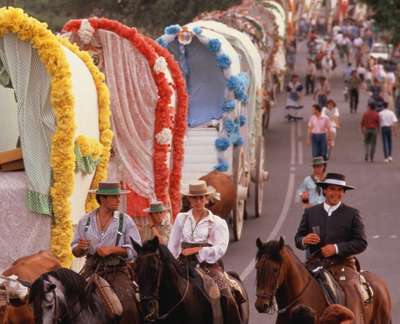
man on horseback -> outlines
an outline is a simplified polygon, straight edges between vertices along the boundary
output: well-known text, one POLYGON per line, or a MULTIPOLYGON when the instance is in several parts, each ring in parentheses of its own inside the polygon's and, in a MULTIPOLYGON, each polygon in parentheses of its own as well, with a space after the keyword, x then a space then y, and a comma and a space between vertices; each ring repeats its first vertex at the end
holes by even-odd
POLYGON ((168 247, 172 254, 182 262, 188 262, 193 265, 200 265, 201 269, 215 281, 221 293, 221 303, 224 319, 224 323, 241 323, 241 315, 231 288, 225 274, 221 260, 226 252, 229 242, 229 230, 226 221, 213 213, 205 207, 209 196, 215 192, 214 188, 208 187, 205 181, 200 180, 193 183, 189 184, 189 190, 182 193, 188 197, 192 209, 187 212, 178 214, 172 229, 168 247))
POLYGON ((98 190, 91 191, 96 193, 96 199, 100 205, 100 207, 82 218, 76 227, 74 238, 71 244, 72 250, 75 257, 87 257, 85 265, 82 271, 83 278, 90 278, 93 274, 97 274, 107 280, 119 298, 124 311, 121 322, 124 323, 126 319, 134 318, 137 311, 135 300, 135 288, 133 284, 133 279, 128 262, 134 260, 135 252, 132 245, 131 239, 140 244, 141 240, 138 230, 134 222, 128 215, 118 211, 120 200, 120 195, 128 192, 120 189, 119 182, 100 182, 98 190))

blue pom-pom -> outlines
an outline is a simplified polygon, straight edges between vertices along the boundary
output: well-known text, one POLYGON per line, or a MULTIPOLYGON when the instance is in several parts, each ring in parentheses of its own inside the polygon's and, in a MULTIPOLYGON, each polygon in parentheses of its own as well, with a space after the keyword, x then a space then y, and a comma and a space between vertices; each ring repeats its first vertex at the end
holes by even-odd
POLYGON ((226 82, 226 85, 229 90, 233 92, 236 99, 242 101, 240 102, 245 102, 248 100, 247 91, 249 83, 249 80, 247 74, 243 73, 238 74, 240 75, 235 75, 230 77, 226 82))
POLYGON ((195 35, 200 35, 202 32, 202 28, 199 26, 197 26, 193 28, 193 33, 197 34, 195 35))
POLYGON ((221 42, 217 39, 210 39, 208 43, 208 49, 210 52, 217 53, 221 48, 221 42))
POLYGON ((236 147, 242 146, 244 143, 243 137, 239 135, 233 142, 233 146, 236 147))
POLYGON ((223 152, 221 151, 225 151, 229 148, 230 144, 230 140, 224 137, 220 137, 222 138, 217 138, 215 141, 215 146, 218 151, 223 152))
POLYGON ((238 123, 240 127, 243 127, 246 123, 247 120, 245 116, 244 115, 240 115, 238 119, 238 123))
POLYGON ((156 39, 157 43, 161 45, 162 47, 166 48, 168 45, 166 41, 161 37, 160 37, 156 39))
POLYGON ((232 112, 235 108, 235 100, 225 100, 222 108, 223 112, 227 112, 225 113, 232 112))
POLYGON ((181 27, 180 25, 176 24, 174 25, 167 26, 164 30, 164 33, 168 35, 175 35, 179 32, 180 32, 182 28, 181 27))
POLYGON ((215 170, 220 172, 224 172, 228 171, 229 167, 229 165, 227 161, 222 159, 219 159, 218 163, 214 168, 215 170))
POLYGON ((235 129, 235 124, 233 120, 231 119, 225 119, 224 122, 224 128, 227 133, 232 133, 235 129))
POLYGON ((222 69, 224 70, 229 68, 231 66, 232 62, 229 56, 225 54, 221 54, 217 56, 217 66, 222 69))

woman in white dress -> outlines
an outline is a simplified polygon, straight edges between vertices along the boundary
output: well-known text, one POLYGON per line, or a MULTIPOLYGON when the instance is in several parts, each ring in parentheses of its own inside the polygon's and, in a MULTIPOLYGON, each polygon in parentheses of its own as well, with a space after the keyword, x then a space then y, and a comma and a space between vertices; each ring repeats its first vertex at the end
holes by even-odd
POLYGON ((323 107, 322 112, 322 116, 326 116, 330 121, 331 131, 331 140, 330 144, 328 148, 328 156, 330 156, 332 152, 332 150, 335 144, 335 141, 337 133, 337 128, 340 128, 340 119, 339 121, 340 115, 339 110, 337 106, 335 101, 332 99, 328 99, 326 107, 323 107))

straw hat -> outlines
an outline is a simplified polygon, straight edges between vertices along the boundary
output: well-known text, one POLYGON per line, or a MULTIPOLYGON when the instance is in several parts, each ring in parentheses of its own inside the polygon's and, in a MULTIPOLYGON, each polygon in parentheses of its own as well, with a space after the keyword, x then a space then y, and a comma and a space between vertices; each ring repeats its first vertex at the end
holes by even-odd
POLYGON ((214 194, 216 192, 215 188, 211 187, 212 186, 207 186, 207 183, 203 180, 198 180, 189 184, 187 189, 183 190, 181 193, 186 196, 202 196, 214 194))
POLYGON ((103 195, 105 196, 126 194, 130 191, 126 190, 122 190, 119 182, 100 182, 97 190, 89 190, 90 193, 94 193, 97 195, 103 195))
POLYGON ((169 208, 165 207, 163 203, 159 201, 153 201, 155 202, 151 202, 149 208, 144 209, 143 211, 149 213, 160 213, 169 210, 169 208))

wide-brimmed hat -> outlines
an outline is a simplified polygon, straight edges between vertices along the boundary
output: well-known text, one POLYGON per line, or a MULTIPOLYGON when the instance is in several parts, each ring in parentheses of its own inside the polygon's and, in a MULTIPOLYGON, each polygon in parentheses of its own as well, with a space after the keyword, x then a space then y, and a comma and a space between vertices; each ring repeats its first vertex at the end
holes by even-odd
POLYGON ((214 194, 216 190, 212 187, 211 186, 207 186, 207 183, 203 180, 198 180, 188 184, 187 188, 181 192, 183 195, 188 196, 202 196, 214 194))
POLYGON ((327 161, 321 156, 317 157, 314 157, 312 161, 312 166, 326 165, 327 163, 327 161))
POLYGON ((158 201, 153 201, 155 202, 151 202, 149 208, 144 209, 143 211, 149 213, 160 213, 169 210, 162 202, 158 201))
POLYGON ((318 186, 325 188, 330 185, 333 185, 342 187, 346 190, 352 190, 356 188, 352 186, 351 186, 346 183, 346 179, 344 175, 337 173, 328 173, 325 179, 324 180, 317 183, 318 186))
POLYGON ((89 190, 90 193, 94 193, 97 195, 117 195, 126 194, 130 191, 126 190, 122 190, 119 182, 100 182, 97 190, 89 190))

